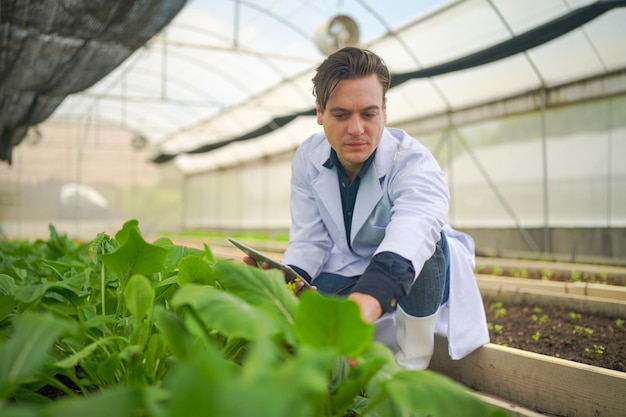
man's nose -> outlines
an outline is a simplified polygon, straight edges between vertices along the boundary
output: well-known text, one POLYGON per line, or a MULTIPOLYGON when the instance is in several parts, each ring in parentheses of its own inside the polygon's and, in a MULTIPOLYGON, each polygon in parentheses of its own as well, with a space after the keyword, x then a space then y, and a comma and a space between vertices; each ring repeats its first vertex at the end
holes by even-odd
POLYGON ((350 118, 349 130, 349 134, 353 136, 359 136, 363 134, 364 132, 363 124, 359 117, 355 117, 350 118))

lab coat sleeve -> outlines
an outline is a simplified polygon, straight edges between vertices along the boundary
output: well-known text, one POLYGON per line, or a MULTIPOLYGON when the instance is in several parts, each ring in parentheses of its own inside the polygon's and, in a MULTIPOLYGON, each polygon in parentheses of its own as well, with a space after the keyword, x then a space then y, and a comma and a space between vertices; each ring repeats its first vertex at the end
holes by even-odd
POLYGON ((308 152, 311 152, 306 141, 296 152, 291 167, 291 191, 290 200, 291 222, 289 244, 282 261, 287 264, 294 265, 304 270, 312 277, 317 277, 332 247, 332 241, 322 221, 311 186, 312 178, 315 169, 307 157, 308 152))
POLYGON ((431 257, 440 238, 441 231, 446 221, 449 204, 449 195, 444 175, 432 154, 424 149, 423 152, 412 150, 404 150, 405 154, 397 163, 401 165, 395 170, 394 176, 390 181, 388 193, 391 199, 391 220, 386 228, 385 236, 376 252, 390 251, 412 261, 417 276, 423 267, 424 263, 431 257))

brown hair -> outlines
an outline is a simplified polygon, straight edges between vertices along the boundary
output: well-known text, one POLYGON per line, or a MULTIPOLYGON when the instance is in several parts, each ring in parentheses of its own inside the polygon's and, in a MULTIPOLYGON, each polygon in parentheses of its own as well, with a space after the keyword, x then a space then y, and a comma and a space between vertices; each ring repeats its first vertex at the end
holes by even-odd
POLYGON ((377 75, 382 85, 384 98, 390 86, 391 78, 388 68, 382 59, 370 50, 353 47, 345 47, 327 57, 316 70, 316 74, 313 78, 313 93, 322 111, 324 111, 329 97, 340 81, 348 79, 355 79, 368 76, 373 74, 377 75))

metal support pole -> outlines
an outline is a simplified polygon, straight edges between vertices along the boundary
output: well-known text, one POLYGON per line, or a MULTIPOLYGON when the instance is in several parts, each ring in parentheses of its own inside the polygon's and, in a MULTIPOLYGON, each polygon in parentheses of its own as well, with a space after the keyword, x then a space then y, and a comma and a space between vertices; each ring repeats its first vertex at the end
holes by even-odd
POLYGON ((543 190, 543 209, 544 219, 543 238, 544 242, 543 249, 543 253, 549 253, 551 250, 550 231, 549 220, 549 192, 548 169, 547 144, 547 123, 546 106, 547 94, 545 89, 542 88, 540 98, 541 102, 540 106, 541 128, 542 154, 542 168, 543 190))

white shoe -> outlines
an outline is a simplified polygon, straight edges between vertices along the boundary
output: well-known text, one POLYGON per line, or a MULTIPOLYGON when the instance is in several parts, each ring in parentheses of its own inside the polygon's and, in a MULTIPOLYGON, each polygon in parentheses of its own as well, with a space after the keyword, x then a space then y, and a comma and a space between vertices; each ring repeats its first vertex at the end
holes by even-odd
POLYGON ((431 316, 423 317, 415 317, 408 314, 398 306, 396 313, 396 337, 399 349, 395 356, 396 361, 400 367, 410 370, 422 370, 427 368, 434 351, 434 342, 435 324, 438 311, 431 316))

